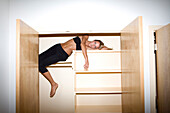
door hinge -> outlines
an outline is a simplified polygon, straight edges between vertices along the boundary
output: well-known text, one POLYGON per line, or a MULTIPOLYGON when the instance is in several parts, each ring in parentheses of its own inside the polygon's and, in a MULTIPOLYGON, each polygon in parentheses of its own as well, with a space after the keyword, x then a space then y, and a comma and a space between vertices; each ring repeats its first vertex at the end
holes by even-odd
POLYGON ((156 54, 157 49, 156 38, 156 32, 154 32, 153 36, 154 34, 154 53, 156 54))
POLYGON ((158 100, 156 95, 155 97, 155 103, 156 101, 155 107, 157 111, 158 109, 158 100))
POLYGON ((157 50, 157 44, 154 44, 154 50, 157 50))

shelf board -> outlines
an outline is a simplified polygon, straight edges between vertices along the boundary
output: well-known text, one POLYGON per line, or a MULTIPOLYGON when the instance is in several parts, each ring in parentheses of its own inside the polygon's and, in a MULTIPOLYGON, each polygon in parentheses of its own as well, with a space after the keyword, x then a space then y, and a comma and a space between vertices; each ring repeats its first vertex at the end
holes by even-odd
MULTIPOLYGON (((121 50, 87 50, 87 53, 121 53, 121 50)), ((82 50, 73 50, 73 54, 78 53, 82 53, 82 50)))
POLYGON ((121 73, 121 69, 98 69, 94 70, 76 70, 75 73, 78 74, 111 74, 116 73, 114 74, 119 73, 121 73))
POLYGON ((90 33, 84 32, 86 33, 53 33, 43 34, 39 34, 40 39, 42 37, 68 37, 77 36, 85 34, 88 34, 90 36, 120 36, 120 32, 115 32, 101 33, 96 33, 98 32, 94 33, 96 32, 90 33))
POLYGON ((68 68, 66 67, 72 68, 72 62, 68 62, 60 61, 60 62, 53 64, 47 67, 54 68, 52 67, 57 67, 58 68, 63 67, 68 68))
POLYGON ((122 93, 121 88, 122 87, 101 87, 97 88, 76 88, 75 91, 76 94, 121 94, 122 93))
POLYGON ((74 113, 122 113, 122 109, 121 105, 77 105, 76 108, 76 112, 74 113))

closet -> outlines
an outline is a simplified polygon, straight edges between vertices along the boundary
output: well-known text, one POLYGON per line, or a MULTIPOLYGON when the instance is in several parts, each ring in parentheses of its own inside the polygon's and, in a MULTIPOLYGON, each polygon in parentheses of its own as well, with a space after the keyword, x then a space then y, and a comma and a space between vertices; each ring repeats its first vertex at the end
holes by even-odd
POLYGON ((137 17, 136 19, 119 32, 95 32, 73 33, 67 32, 63 33, 47 34, 40 34, 33 29, 22 21, 17 18, 17 56, 16 91, 16 113, 29 112, 39 113, 48 112, 62 113, 63 111, 69 113, 127 113, 144 113, 144 82, 143 77, 144 73, 143 66, 143 49, 142 26, 142 17, 137 17), (56 43, 61 43, 78 35, 82 35, 83 34, 89 34, 89 40, 98 39, 103 41, 107 46, 113 48, 113 50, 88 50, 89 61, 90 65, 88 70, 83 70, 84 59, 81 51, 73 51, 73 53, 70 57, 66 62, 59 62, 55 64, 48 67, 55 80, 59 82, 59 88, 53 99, 49 98, 50 86, 47 80, 40 75, 38 71, 38 54, 45 50, 52 45, 56 43))

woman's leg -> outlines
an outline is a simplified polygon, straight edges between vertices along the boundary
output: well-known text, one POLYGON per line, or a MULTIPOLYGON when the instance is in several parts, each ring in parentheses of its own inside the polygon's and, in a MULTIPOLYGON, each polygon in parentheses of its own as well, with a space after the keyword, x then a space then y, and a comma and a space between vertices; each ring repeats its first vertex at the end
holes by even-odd
POLYGON ((51 88, 50 97, 53 97, 55 94, 57 87, 58 89, 58 84, 54 81, 50 73, 47 69, 46 67, 59 61, 65 61, 68 57, 67 53, 63 50, 60 44, 57 44, 53 46, 44 52, 39 55, 39 70, 43 75, 50 83, 51 84, 51 88))
POLYGON ((58 84, 54 81, 49 71, 48 71, 44 73, 42 73, 45 78, 50 82, 51 86, 50 98, 51 96, 52 98, 55 94, 57 87, 58 89, 58 84))
POLYGON ((59 61, 59 60, 56 54, 57 54, 57 45, 55 45, 53 46, 39 55, 39 70, 44 77, 50 82, 51 86, 50 98, 51 96, 52 98, 55 94, 57 87, 58 89, 58 84, 55 82, 50 73, 47 69, 46 67, 59 61))
POLYGON ((53 61, 57 61, 56 58, 56 56, 52 56, 50 57, 49 57, 45 59, 41 60, 43 59, 40 60, 39 65, 39 70, 42 74, 49 82, 51 84, 51 88, 50 97, 53 97, 55 94, 57 87, 58 89, 58 84, 55 82, 50 73, 47 69, 46 66, 47 66, 51 64, 52 64, 53 61))

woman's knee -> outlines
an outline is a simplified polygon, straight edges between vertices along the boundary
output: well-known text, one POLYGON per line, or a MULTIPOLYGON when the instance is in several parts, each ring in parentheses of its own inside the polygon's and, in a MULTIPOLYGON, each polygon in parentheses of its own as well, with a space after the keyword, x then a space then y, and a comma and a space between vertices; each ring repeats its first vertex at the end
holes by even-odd
POLYGON ((46 65, 44 65, 43 61, 39 61, 39 72, 43 73, 49 71, 46 69, 46 65))
POLYGON ((44 66, 39 66, 39 72, 44 73, 48 71, 46 67, 44 66))

